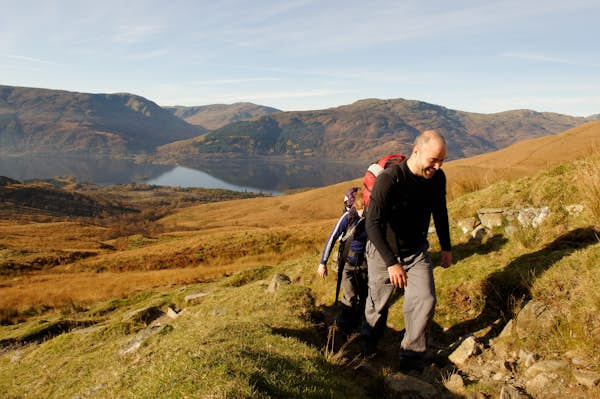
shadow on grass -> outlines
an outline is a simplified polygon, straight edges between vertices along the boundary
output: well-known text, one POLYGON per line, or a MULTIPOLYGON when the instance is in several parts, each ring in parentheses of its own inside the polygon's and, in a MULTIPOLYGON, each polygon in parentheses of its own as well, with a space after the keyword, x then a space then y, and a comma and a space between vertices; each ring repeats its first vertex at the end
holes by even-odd
POLYGON ((281 336, 294 338, 300 341, 308 344, 315 347, 320 347, 323 343, 322 333, 321 328, 309 327, 302 329, 278 328, 272 328, 272 333, 281 336))
POLYGON ((444 333, 448 339, 455 339, 462 335, 479 331, 485 328, 492 327, 483 339, 488 339, 498 335, 503 327, 504 323, 493 323, 499 319, 506 321, 514 317, 514 304, 518 301, 531 299, 531 288, 536 279, 540 277, 543 273, 563 258, 576 251, 598 242, 598 236, 599 232, 591 228, 579 228, 560 236, 540 250, 520 256, 506 265, 502 270, 492 273, 483 283, 483 293, 486 302, 482 311, 476 318, 456 324, 444 333))
MULTIPOLYGON (((454 245, 453 244, 452 251, 454 263, 468 258, 476 254, 481 255, 485 255, 490 253, 499 251, 509 240, 501 234, 495 234, 484 242, 471 238, 467 242, 454 245)), ((432 252, 431 254, 434 265, 439 264, 439 252, 432 252)))
POLYGON ((247 357, 260 360, 261 368, 249 376, 249 382, 262 397, 277 398, 321 398, 340 397, 355 398, 366 397, 366 392, 357 382, 345 375, 339 367, 333 366, 321 359, 316 367, 307 367, 307 363, 301 360, 297 360, 269 351, 246 350, 241 355, 247 357))

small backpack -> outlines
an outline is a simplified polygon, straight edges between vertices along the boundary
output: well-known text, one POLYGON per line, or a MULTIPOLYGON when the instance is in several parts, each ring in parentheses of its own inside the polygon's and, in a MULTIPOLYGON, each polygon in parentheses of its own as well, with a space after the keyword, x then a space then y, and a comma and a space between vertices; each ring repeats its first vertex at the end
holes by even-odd
POLYGON ((363 178, 363 185, 364 199, 365 209, 369 205, 371 192, 375 183, 376 177, 385 169, 393 165, 398 164, 405 160, 407 158, 403 155, 399 154, 391 154, 386 156, 371 164, 368 168, 363 178))

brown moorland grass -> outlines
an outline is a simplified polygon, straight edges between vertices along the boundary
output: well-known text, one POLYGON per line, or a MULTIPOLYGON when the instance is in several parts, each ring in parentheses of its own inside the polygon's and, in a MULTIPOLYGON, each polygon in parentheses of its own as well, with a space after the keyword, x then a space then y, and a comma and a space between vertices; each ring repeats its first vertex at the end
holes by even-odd
POLYGON ((135 235, 102 242, 105 228, 89 231, 87 226, 75 223, 57 224, 4 224, 1 228, 14 238, 3 245, 7 248, 18 248, 24 252, 43 251, 48 257, 52 248, 66 248, 69 242, 88 241, 87 247, 94 243, 96 248, 117 248, 117 250, 102 249, 97 256, 55 267, 43 274, 26 273, 18 279, 8 276, 0 277, 0 307, 10 313, 43 306, 56 307, 87 304, 91 301, 128 295, 137 291, 203 280, 232 273, 238 270, 264 264, 278 264, 284 260, 313 253, 317 256, 316 248, 320 247, 322 238, 340 213, 343 193, 348 185, 342 184, 317 190, 322 193, 312 200, 310 191, 274 198, 257 198, 246 201, 230 201, 198 207, 185 208, 159 222, 162 228, 171 232, 149 237, 135 235), (51 236, 54 230, 61 232, 51 238, 46 246, 43 236, 51 236), (328 201, 334 192, 340 197, 337 201, 328 201), (139 277, 148 272, 148 279, 139 277), (123 272, 118 274, 104 272, 123 272))
POLYGON ((600 149, 600 121, 592 121, 556 135, 551 135, 529 140, 522 141, 500 150, 468 158, 448 162, 443 167, 447 176, 449 200, 455 198, 465 193, 477 190, 499 180, 509 180, 534 174, 565 162, 583 158, 592 154, 600 149))

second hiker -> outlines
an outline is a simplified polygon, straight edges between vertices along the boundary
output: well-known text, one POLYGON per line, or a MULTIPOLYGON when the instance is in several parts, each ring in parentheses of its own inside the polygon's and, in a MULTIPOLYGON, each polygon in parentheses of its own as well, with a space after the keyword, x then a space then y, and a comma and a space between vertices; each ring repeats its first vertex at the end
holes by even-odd
POLYGON ((367 268, 364 254, 367 236, 363 214, 364 210, 364 199, 362 189, 352 188, 347 194, 349 209, 340 218, 335 225, 325 245, 318 269, 318 274, 322 277, 327 276, 327 262, 337 240, 341 237, 338 259, 338 280, 336 292, 336 302, 340 285, 344 293, 341 302, 341 310, 336 322, 343 333, 349 334, 358 328, 363 318, 367 289, 367 268))

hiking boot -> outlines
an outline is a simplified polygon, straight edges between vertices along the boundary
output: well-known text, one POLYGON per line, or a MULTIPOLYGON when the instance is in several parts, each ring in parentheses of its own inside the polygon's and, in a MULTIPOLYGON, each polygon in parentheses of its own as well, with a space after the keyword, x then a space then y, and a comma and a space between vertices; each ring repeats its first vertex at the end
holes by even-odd
POLYGON ((360 340, 360 344, 362 355, 365 357, 369 357, 374 356, 377 352, 377 343, 370 337, 366 335, 362 335, 360 340))
POLYGON ((336 324, 342 333, 348 336, 355 332, 359 326, 359 320, 357 319, 356 312, 353 308, 343 304, 341 304, 341 308, 338 316, 336 319, 336 324))
POLYGON ((399 354, 399 362, 398 367, 400 371, 404 372, 415 371, 419 373, 422 373, 425 367, 424 357, 424 353, 407 350, 401 350, 399 354))

